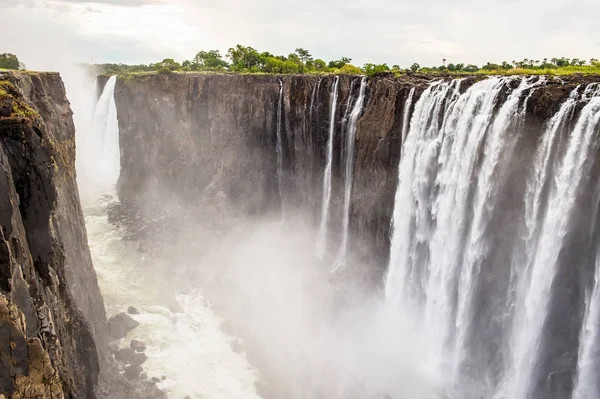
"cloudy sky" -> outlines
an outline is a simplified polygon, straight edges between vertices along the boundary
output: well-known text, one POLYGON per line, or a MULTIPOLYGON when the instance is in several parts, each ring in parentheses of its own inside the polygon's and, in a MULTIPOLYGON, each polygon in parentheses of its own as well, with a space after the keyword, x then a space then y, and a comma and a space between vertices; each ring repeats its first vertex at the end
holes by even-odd
POLYGON ((252 46, 261 51, 288 54, 298 47, 308 48, 316 58, 331 59, 348 56, 358 65, 370 62, 396 64, 406 67, 415 62, 425 65, 439 64, 444 57, 450 62, 481 63, 561 56, 584 58, 600 58, 600 0, 284 0, 106 0, 88 1, 66 0, 0 0, 4 40, 0 41, 0 52, 14 52, 31 68, 48 68, 60 61, 68 60, 102 62, 147 63, 170 57, 180 60, 192 58, 197 51, 203 49, 219 49, 224 53, 230 47, 238 43, 252 46))

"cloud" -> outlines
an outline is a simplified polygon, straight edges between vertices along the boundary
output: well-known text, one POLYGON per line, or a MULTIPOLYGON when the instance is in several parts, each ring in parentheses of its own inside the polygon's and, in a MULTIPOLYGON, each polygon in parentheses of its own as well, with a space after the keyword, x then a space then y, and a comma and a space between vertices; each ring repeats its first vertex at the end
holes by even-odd
POLYGON ((20 15, 20 30, 41 24, 63 32, 70 43, 80 51, 83 60, 138 63, 154 62, 165 57, 190 58, 201 49, 218 49, 223 52, 238 43, 252 46, 260 50, 288 54, 298 47, 308 48, 318 58, 333 59, 348 55, 359 65, 369 62, 384 62, 408 66, 414 62, 424 65, 439 64, 444 57, 450 62, 481 63, 495 61, 562 56, 584 58, 598 57, 600 27, 588 16, 600 14, 600 3, 594 0, 530 0, 526 2, 491 0, 430 0, 426 6, 415 0, 332 0, 325 2, 314 0, 257 0, 253 2, 234 0, 170 0, 96 0, 92 1, 58 0, 21 0, 17 5, 12 1, 0 0, 0 11, 5 15, 7 10, 28 9, 27 15, 20 15))

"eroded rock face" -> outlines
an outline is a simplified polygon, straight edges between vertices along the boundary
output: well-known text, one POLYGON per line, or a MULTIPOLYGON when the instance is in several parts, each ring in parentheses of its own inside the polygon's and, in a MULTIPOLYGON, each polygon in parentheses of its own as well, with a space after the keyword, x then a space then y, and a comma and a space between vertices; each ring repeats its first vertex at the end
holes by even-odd
MULTIPOLYGON (((330 96, 335 76, 295 76, 172 74, 168 75, 147 75, 119 80, 116 91, 122 158, 119 192, 122 201, 128 201, 133 197, 158 193, 158 201, 166 201, 163 193, 172 193, 194 205, 209 195, 249 215, 279 212, 281 201, 277 173, 277 113, 280 82, 283 86, 281 129, 283 162, 282 195, 288 209, 302 209, 315 226, 319 223, 330 114, 330 96)), ((390 228, 398 176, 404 108, 409 92, 415 88, 413 107, 421 94, 432 81, 453 77, 412 74, 398 78, 383 76, 368 79, 366 100, 356 130, 354 172, 349 225, 351 252, 364 263, 375 266, 372 278, 380 282, 389 256, 390 228)), ((356 98, 361 77, 340 76, 338 102, 335 110, 333 176, 330 231, 340 232, 343 206, 343 169, 345 117, 350 97, 356 98)), ((599 77, 572 76, 560 79, 550 78, 532 93, 528 101, 525 141, 535 141, 548 120, 577 85, 589 83, 599 77)), ((484 76, 473 76, 462 79, 460 90, 464 91, 484 76)))
POLYGON ((50 73, 14 73, 0 73, 0 100, 3 110, 0 120, 0 363, 0 393, 7 397, 22 398, 93 398, 100 367, 95 340, 103 351, 107 341, 107 329, 103 303, 91 261, 75 177, 75 147, 72 114, 60 76, 50 73))

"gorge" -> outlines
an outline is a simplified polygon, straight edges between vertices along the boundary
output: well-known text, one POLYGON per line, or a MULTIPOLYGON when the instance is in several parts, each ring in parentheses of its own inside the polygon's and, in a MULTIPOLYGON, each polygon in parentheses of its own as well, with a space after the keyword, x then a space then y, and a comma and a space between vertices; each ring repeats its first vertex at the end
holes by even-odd
MULTIPOLYGON (((15 74, 1 75, 15 87, 13 95, 36 109, 43 123, 0 113, 1 151, 7 184, 0 252, 9 267, 0 282, 7 315, 20 311, 27 323, 2 318, 21 338, 17 345, 38 345, 58 374, 54 382, 42 381, 37 389, 57 392, 59 382, 66 397, 121 397, 106 382, 114 369, 104 305, 109 316, 135 305, 140 326, 126 336, 147 343, 145 371, 169 397, 310 398, 592 398, 600 395, 597 381, 600 297, 598 260, 600 77, 575 75, 565 77, 389 75, 370 77, 343 75, 238 75, 191 73, 151 74, 98 78, 92 129, 77 129, 77 175, 84 211, 75 182, 74 131, 70 111, 59 76, 15 74), (40 304, 48 304, 60 346, 39 335, 43 328, 40 304)), ((22 385, 11 376, 28 372, 15 369, 1 379, 0 392, 9 398, 22 385)), ((0 337, 2 348, 12 347, 13 338, 0 337)), ((23 357, 17 346, 10 358, 23 357)))

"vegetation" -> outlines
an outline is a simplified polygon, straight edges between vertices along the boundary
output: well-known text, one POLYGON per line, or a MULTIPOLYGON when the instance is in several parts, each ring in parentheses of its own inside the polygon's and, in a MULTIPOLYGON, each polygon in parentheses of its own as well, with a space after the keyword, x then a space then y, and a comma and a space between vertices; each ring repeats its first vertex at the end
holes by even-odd
POLYGON ((327 61, 314 58, 308 50, 297 47, 294 52, 287 55, 277 55, 267 52, 261 52, 253 48, 237 44, 222 55, 219 50, 200 51, 190 60, 186 60, 180 63, 169 58, 155 64, 143 65, 108 64, 95 65, 100 69, 100 73, 107 75, 152 72, 165 73, 199 71, 236 73, 297 74, 329 73, 334 74, 362 74, 370 76, 391 73, 395 75, 416 73, 433 74, 447 73, 456 75, 469 74, 531 74, 566 75, 575 73, 592 74, 600 74, 600 63, 599 59, 584 60, 575 58, 571 59, 565 57, 539 60, 529 60, 495 63, 489 62, 482 66, 460 63, 447 63, 445 58, 441 66, 423 67, 416 62, 404 69, 397 65, 378 64, 368 63, 360 67, 351 64, 352 58, 343 57, 338 60, 327 61))
POLYGON ((20 63, 16 55, 9 53, 3 53, 1 54, 0 55, 0 68, 3 69, 17 70, 20 69, 20 63))
POLYGON ((11 113, 11 117, 16 118, 21 118, 32 119, 38 116, 38 113, 27 103, 22 99, 20 92, 16 89, 12 83, 6 80, 0 80, 0 104, 2 104, 4 100, 9 99, 13 101, 10 103, 12 106, 11 113))

